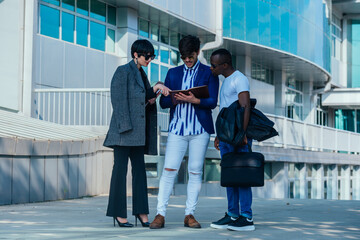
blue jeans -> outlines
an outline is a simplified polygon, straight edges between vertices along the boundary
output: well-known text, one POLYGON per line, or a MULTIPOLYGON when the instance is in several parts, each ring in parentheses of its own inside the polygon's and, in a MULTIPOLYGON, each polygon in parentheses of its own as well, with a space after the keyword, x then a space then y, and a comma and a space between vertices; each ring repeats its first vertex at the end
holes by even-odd
MULTIPOLYGON (((227 187, 228 210, 228 215, 232 217, 239 217, 241 213, 241 215, 248 218, 252 218, 252 211, 251 207, 252 203, 252 194, 251 187, 227 187), (240 214, 239 207, 239 203, 241 208, 241 212, 240 214)), ((220 141, 219 145, 221 157, 225 154, 229 152, 234 152, 234 147, 230 144, 220 141)), ((249 150, 247 145, 238 148, 236 152, 248 152, 249 150)), ((252 145, 252 140, 248 139, 249 144, 252 145)))

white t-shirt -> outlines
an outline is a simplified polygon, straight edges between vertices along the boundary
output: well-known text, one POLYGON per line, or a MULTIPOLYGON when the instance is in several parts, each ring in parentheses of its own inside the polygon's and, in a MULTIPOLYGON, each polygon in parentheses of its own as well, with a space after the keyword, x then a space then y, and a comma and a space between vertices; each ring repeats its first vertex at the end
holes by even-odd
POLYGON ((238 100, 238 94, 245 91, 251 92, 250 91, 249 81, 245 75, 240 72, 240 71, 236 70, 236 71, 226 78, 224 80, 221 87, 220 94, 220 111, 223 107, 227 107, 231 105, 234 101, 238 100))

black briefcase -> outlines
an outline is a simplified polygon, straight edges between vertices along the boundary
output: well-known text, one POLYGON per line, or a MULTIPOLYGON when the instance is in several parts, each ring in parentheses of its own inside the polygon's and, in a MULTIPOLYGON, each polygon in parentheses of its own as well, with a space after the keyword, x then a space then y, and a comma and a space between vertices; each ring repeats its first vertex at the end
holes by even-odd
POLYGON ((256 152, 229 152, 231 153, 224 154, 221 160, 220 167, 221 165, 221 186, 226 187, 259 187, 264 186, 264 155, 260 153, 256 152))

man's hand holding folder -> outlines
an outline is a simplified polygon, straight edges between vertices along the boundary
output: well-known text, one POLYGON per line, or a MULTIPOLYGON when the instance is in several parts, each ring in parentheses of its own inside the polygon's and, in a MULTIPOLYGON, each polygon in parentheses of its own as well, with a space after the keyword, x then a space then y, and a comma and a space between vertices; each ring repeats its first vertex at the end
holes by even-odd
POLYGON ((173 105, 175 105, 183 102, 187 102, 195 104, 200 104, 200 99, 203 98, 208 98, 209 96, 208 86, 204 84, 204 86, 195 87, 185 90, 176 90, 170 91, 170 95, 172 100, 173 105))

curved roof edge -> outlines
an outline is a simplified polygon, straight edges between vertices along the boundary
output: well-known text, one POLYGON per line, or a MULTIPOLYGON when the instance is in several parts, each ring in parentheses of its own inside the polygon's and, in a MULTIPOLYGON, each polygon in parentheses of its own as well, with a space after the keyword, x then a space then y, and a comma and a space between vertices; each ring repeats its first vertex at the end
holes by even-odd
POLYGON ((252 60, 255 62, 271 68, 274 70, 283 70, 287 72, 293 72, 297 76, 298 80, 305 80, 311 78, 316 82, 320 83, 324 83, 331 79, 331 74, 326 70, 322 67, 315 63, 309 60, 291 53, 287 52, 281 50, 258 44, 228 37, 224 37, 224 44, 230 51, 239 55, 244 55, 251 56, 252 60))

